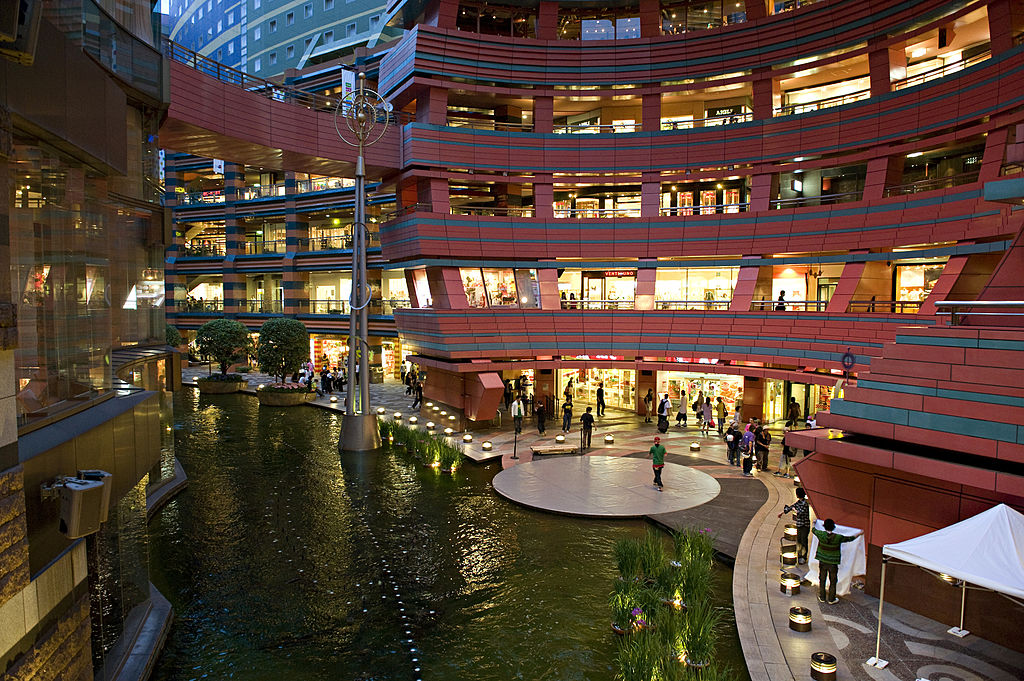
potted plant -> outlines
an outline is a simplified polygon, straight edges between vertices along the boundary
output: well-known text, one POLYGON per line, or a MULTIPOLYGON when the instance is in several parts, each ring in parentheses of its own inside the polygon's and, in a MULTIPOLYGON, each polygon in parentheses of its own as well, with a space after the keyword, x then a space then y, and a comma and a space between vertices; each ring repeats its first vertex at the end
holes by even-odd
POLYGON ((201 356, 208 358, 219 366, 220 373, 198 379, 197 384, 201 393, 214 394, 234 393, 241 389, 246 382, 245 378, 238 374, 229 374, 228 369, 231 364, 245 358, 250 348, 250 336, 247 328, 238 321, 226 319, 216 319, 203 324, 197 332, 196 345, 201 356))
POLYGON ((620 579, 631 582, 637 580, 641 574, 641 566, 640 547, 638 541, 631 539, 624 539, 616 542, 613 549, 613 553, 617 564, 620 575, 620 579))
POLYGON ((661 531, 653 527, 649 527, 643 539, 639 541, 640 547, 639 555, 641 574, 647 582, 655 582, 659 574, 665 567, 667 558, 661 531))
POLYGON ((284 378, 308 358, 309 346, 308 333, 301 321, 288 318, 274 318, 266 321, 260 329, 257 353, 257 361, 261 369, 266 373, 281 379, 280 383, 262 387, 257 393, 261 404, 271 406, 292 406, 303 403, 315 395, 309 386, 287 383, 284 378))
POLYGON ((442 472, 453 472, 461 461, 462 455, 460 451, 454 446, 446 442, 439 443, 438 459, 442 472))
POLYGON ((654 633, 649 632, 629 637, 620 642, 618 653, 619 672, 616 678, 626 681, 651 681, 664 678, 664 670, 666 666, 666 659, 661 642, 654 633))
POLYGON ((616 634, 623 635, 633 631, 638 616, 643 622, 643 610, 640 604, 639 591, 639 586, 634 582, 617 581, 609 600, 612 616, 611 628, 616 634))
POLYGON ((681 650, 680 659, 689 666, 699 668, 707 667, 712 662, 716 644, 717 632, 721 619, 721 613, 706 600, 698 603, 691 604, 685 614, 680 638, 681 650))

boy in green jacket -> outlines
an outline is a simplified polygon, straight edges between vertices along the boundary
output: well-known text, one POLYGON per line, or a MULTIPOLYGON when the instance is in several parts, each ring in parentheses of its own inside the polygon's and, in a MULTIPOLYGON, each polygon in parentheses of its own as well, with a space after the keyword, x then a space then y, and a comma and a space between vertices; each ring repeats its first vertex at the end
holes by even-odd
POLYGON ((819 563, 819 591, 818 600, 832 604, 839 603, 836 594, 836 586, 838 574, 838 569, 841 559, 841 545, 846 542, 853 541, 857 536, 845 536, 834 533, 835 527, 834 521, 830 518, 824 521, 824 530, 812 529, 813 534, 818 538, 819 542, 815 556, 819 563), (826 581, 828 581, 828 588, 826 591, 826 581))

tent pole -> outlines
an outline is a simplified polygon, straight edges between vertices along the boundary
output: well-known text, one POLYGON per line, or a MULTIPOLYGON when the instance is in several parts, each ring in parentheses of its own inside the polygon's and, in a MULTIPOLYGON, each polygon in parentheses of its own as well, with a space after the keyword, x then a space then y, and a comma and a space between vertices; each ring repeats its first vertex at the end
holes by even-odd
POLYGON ((883 554, 882 559, 882 568, 879 598, 878 618, 878 622, 876 638, 876 647, 875 656, 867 660, 866 664, 879 669, 885 668, 889 663, 885 660, 880 659, 880 643, 882 624, 882 617, 884 601, 885 581, 888 561, 888 557, 883 554))
POLYGON ((946 632, 949 633, 960 638, 967 636, 970 632, 964 629, 964 619, 967 584, 964 580, 960 582, 962 591, 962 595, 960 613, 960 622, 958 627, 953 627, 946 632))

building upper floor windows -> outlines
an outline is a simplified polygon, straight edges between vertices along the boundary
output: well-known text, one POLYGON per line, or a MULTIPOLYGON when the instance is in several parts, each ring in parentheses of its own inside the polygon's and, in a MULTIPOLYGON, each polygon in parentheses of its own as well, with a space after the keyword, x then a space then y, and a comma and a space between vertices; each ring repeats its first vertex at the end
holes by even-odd
POLYGON ((313 16, 313 7, 312 3, 308 3, 304 5, 304 17, 308 19, 313 16))
POLYGON ((254 59, 253 64, 253 70, 256 71, 260 71, 262 66, 261 60, 262 59, 258 57, 254 59))
POLYGON ((201 21, 204 15, 204 9, 201 7, 200 6, 198 13, 198 19, 201 21))
POLYGON ((261 0, 253 0, 253 9, 256 10, 260 9, 261 5, 261 0))
POLYGON ((223 19, 217 21, 217 29, 218 33, 222 31, 223 29, 223 19))
POLYGON ((232 42, 233 43, 228 43, 227 48, 227 53, 231 56, 234 52, 234 43, 232 42))
POLYGON ((286 26, 290 26, 294 24, 294 20, 295 20, 293 11, 286 14, 286 26))
POLYGON ((354 36, 357 32, 357 24, 354 22, 346 24, 345 30, 345 36, 350 37, 354 36))
POLYGON ((332 10, 334 7, 334 0, 324 0, 324 10, 332 10))
POLYGON ((294 57, 294 46, 287 46, 286 49, 286 58, 290 59, 294 57))
POLYGON ((275 33, 277 29, 277 21, 272 19, 269 23, 269 33, 275 33))
POLYGON ((269 56, 269 66, 273 66, 277 64, 277 53, 275 52, 271 52, 269 56))
POLYGON ((334 34, 333 30, 324 32, 324 42, 328 44, 334 42, 334 34))
POLYGON ((254 41, 262 39, 261 38, 261 28, 260 26, 256 26, 253 30, 253 39, 254 41))
POLYGON ((378 26, 380 19, 380 14, 369 17, 369 26, 372 30, 378 26))

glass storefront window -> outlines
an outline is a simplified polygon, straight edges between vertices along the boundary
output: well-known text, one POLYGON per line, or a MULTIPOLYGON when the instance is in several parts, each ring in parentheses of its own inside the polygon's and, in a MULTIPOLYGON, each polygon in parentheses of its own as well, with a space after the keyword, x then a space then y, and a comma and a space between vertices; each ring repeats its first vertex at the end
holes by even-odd
POLYGON ((536 269, 517 269, 515 272, 516 286, 519 296, 519 303, 522 308, 540 308, 540 303, 539 286, 536 269))
POLYGON ((481 308, 487 307, 487 301, 481 271, 475 268, 461 268, 460 273, 468 303, 470 307, 481 308))
POLYGON ((487 295, 488 304, 492 307, 508 306, 518 307, 518 299, 514 271, 510 269, 482 269, 484 284, 487 295))
POLYGON ((727 305, 731 301, 739 271, 738 267, 725 268, 661 268, 657 269, 655 296, 659 309, 716 309, 727 305))
MULTIPOLYGON (((603 385, 605 393, 605 402, 608 407, 634 410, 636 370, 604 368, 573 369, 560 369, 558 373, 559 378, 557 399, 562 401, 567 387, 575 403, 596 405, 596 390, 603 385)), ((583 407, 577 406, 576 411, 582 413, 583 407)))
POLYGON ((919 264, 897 264, 895 268, 895 300, 902 301, 920 302, 926 299, 943 271, 945 263, 921 263, 919 264))
POLYGON ((668 393, 673 405, 673 420, 682 398, 686 406, 689 418, 694 418, 691 406, 702 391, 705 397, 710 397, 713 405, 717 403, 717 397, 722 396, 730 418, 735 412, 738 404, 742 404, 743 378, 739 376, 719 375, 709 375, 692 372, 670 371, 658 371, 658 397, 668 393))

